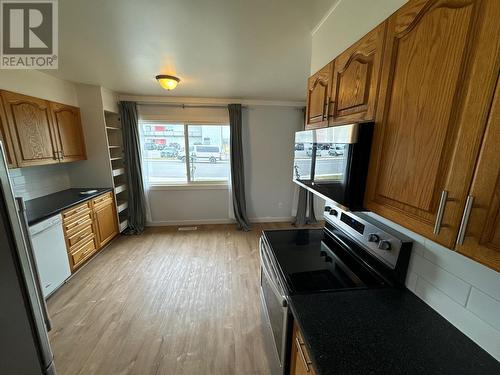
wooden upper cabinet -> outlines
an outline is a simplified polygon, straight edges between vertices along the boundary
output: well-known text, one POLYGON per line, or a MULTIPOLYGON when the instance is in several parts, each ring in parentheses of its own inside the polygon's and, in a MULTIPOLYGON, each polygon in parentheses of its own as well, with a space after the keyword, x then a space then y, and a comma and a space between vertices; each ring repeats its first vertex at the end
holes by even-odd
POLYGON ((380 73, 381 64, 385 33, 386 23, 383 23, 366 35, 336 58, 333 72, 330 111, 330 124, 352 121, 374 120, 380 73))
POLYGON ((496 93, 485 134, 478 162, 472 183, 462 221, 458 239, 457 250, 461 253, 500 272, 500 141, 500 81, 496 89, 496 93))
POLYGON ((376 121, 365 203, 367 208, 414 231, 451 248, 455 246, 456 237, 488 115, 498 74, 500 1, 496 0, 411 0, 388 19, 379 98, 376 114, 376 121))
POLYGON ((312 129, 327 126, 328 122, 328 108, 330 100, 329 97, 331 89, 331 79, 334 62, 331 62, 308 79, 308 85, 306 115, 306 129, 312 129))
POLYGON ((79 108, 67 105, 51 102, 50 106, 53 117, 55 131, 57 136, 58 147, 60 160, 62 162, 68 162, 86 159, 86 153, 83 133, 80 116, 79 108))
POLYGON ((52 124, 52 120, 49 105, 47 101, 32 97, 10 92, 4 91, 1 93, 11 138, 16 159, 19 167, 47 164, 58 162, 57 151, 52 124))
POLYGON ((0 140, 4 144, 4 149, 7 165, 9 168, 13 168, 17 167, 17 163, 14 152, 11 138, 7 120, 2 101, 0 99, 0 140))

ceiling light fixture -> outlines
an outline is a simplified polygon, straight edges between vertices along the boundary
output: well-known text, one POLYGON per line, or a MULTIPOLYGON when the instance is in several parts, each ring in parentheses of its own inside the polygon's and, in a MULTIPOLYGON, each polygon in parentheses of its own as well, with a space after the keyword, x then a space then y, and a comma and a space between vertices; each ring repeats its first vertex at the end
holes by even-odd
POLYGON ((161 86, 163 88, 169 91, 170 91, 176 88, 176 87, 180 81, 181 80, 177 77, 170 75, 158 75, 157 74, 156 79, 161 86))

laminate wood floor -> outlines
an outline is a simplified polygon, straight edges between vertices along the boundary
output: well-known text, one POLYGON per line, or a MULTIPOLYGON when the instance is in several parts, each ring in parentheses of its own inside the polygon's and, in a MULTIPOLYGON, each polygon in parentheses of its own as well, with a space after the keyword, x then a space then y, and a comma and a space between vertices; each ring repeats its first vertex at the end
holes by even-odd
POLYGON ((252 232, 237 231, 233 225, 214 225, 198 227, 197 231, 179 232, 176 227, 150 228, 141 236, 121 236, 85 266, 47 301, 54 328, 50 334, 58 375, 159 374, 269 374, 263 346, 260 312, 258 239, 262 228, 281 228, 290 224, 255 224, 252 232))

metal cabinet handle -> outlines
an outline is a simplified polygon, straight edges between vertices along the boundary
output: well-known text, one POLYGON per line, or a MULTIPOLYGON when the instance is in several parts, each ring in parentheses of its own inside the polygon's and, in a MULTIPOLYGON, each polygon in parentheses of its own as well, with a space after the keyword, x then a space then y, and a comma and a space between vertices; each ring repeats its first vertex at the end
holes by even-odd
POLYGON ((444 211, 448 196, 448 191, 444 190, 443 190, 441 194, 441 196, 436 217, 436 221, 434 227, 433 234, 438 235, 441 229, 444 212, 444 211))
POLYGON ((302 345, 299 340, 298 337, 295 337, 295 341, 297 349, 299 353, 304 365, 307 372, 310 372, 310 368, 309 366, 313 363, 309 361, 306 358, 302 348, 302 345))
POLYGON ((464 241, 468 223, 470 216, 474 200, 474 198, 472 195, 468 195, 465 206, 464 211, 460 225, 458 235, 457 244, 462 245, 464 241))
POLYGON ((325 115, 324 113, 323 119, 328 119, 329 117, 330 98, 331 97, 327 97, 326 106, 325 115))

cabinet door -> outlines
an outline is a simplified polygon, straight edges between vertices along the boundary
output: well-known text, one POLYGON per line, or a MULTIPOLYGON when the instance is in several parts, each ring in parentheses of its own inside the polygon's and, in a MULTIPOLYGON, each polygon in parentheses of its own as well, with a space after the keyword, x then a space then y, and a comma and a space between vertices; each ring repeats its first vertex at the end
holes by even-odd
POLYGON ((460 234, 464 234, 463 238, 459 236, 456 249, 461 253, 500 272, 500 151, 500 83, 497 83, 496 93, 484 138, 483 143, 468 199, 468 203, 464 212, 460 234))
POLYGON ((18 167, 57 163, 58 160, 49 105, 47 101, 19 94, 3 91, 2 97, 14 151, 17 161, 18 167))
POLYGON ((290 375, 314 375, 316 374, 311 361, 303 340, 301 336, 300 331, 296 322, 294 322, 292 340, 290 371, 290 375))
POLYGON ((454 247, 461 215, 485 126, 498 73, 500 1, 496 0, 412 0, 388 19, 387 32, 381 80, 381 90, 376 116, 376 122, 366 196, 366 207, 377 213, 450 248, 454 247))
POLYGON ((10 132, 9 132, 7 120, 2 101, 0 99, 0 141, 2 141, 6 158, 6 161, 9 168, 13 168, 17 167, 17 163, 13 149, 12 140, 10 136, 10 132))
POLYGON ((99 244, 98 248, 100 249, 118 234, 118 229, 116 212, 114 202, 114 200, 108 200, 107 203, 100 205, 95 205, 94 210, 95 225, 99 244))
POLYGON ((377 97, 386 24, 383 23, 370 32, 335 59, 335 67, 334 65, 330 108, 332 112, 330 115, 330 124, 349 121, 374 120, 376 101, 377 97))
POLYGON ((328 108, 330 100, 329 97, 331 85, 331 80, 332 70, 334 63, 331 62, 315 74, 309 78, 308 83, 307 103, 306 114, 306 129, 317 128, 327 126, 328 122, 328 108))
POLYGON ((51 102, 50 105, 56 132, 57 143, 60 154, 60 158, 62 162, 68 162, 86 159, 86 153, 83 133, 80 116, 80 112, 78 108, 66 105, 51 102))

